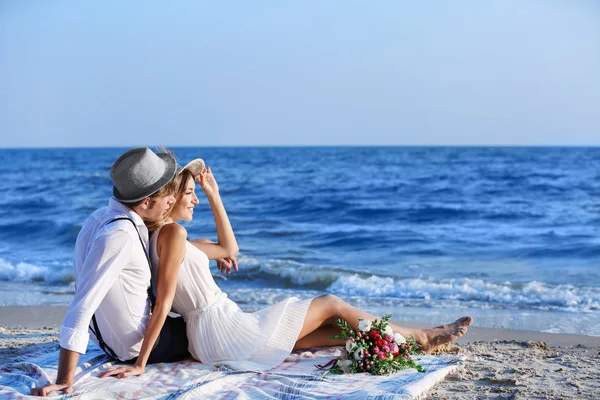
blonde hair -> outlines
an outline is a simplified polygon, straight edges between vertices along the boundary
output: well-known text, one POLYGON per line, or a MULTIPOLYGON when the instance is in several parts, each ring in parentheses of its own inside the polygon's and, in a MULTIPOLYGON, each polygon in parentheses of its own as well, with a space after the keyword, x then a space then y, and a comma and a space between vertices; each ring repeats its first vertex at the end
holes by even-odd
POLYGON ((174 204, 163 214, 163 218, 159 221, 152 223, 147 223, 148 230, 152 232, 157 229, 164 224, 164 223, 170 216, 173 209, 184 195, 186 191, 189 178, 194 178, 193 174, 189 170, 185 169, 178 175, 178 180, 177 184, 173 186, 173 192, 175 196, 176 200, 174 204))
MULTIPOLYGON (((179 186, 180 178, 178 173, 170 182, 150 197, 149 210, 153 207, 156 201, 155 198, 160 197, 168 196, 174 194, 179 186)), ((164 224, 170 213, 172 206, 169 210, 164 213, 160 220, 156 221, 144 221, 149 231, 151 232, 155 230, 159 227, 164 224)))

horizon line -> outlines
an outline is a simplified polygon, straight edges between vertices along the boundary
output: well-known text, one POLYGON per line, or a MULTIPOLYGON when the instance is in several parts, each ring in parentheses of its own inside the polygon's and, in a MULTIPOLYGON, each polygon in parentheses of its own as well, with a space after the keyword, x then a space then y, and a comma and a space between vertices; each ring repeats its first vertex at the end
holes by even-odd
POLYGON ((600 147, 600 144, 497 144, 414 144, 408 145, 396 144, 384 145, 338 144, 316 145, 311 144, 305 145, 279 145, 275 144, 265 145, 168 145, 161 144, 157 145, 119 145, 97 146, 7 146, 9 147, 0 146, 0 150, 39 150, 52 149, 56 150, 65 149, 121 149, 141 147, 158 148, 162 147, 173 148, 595 148, 600 147))

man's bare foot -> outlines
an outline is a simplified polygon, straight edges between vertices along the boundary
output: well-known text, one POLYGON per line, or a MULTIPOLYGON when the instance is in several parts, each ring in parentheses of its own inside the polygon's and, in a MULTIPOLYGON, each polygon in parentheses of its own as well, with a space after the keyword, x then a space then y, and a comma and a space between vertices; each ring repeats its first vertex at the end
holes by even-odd
POLYGON ((456 340, 467 332, 468 327, 473 323, 473 317, 467 316, 459 319, 452 323, 430 329, 424 329, 421 337, 418 341, 421 347, 420 350, 426 353, 430 353, 438 347, 456 340))

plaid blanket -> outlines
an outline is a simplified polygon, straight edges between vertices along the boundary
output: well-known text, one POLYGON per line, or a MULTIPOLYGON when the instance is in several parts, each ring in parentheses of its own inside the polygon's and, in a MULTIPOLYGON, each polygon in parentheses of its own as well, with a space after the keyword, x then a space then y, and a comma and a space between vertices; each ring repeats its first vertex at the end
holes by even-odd
MULTIPOLYGON (((293 353, 278 367, 268 372, 262 373, 215 368, 190 360, 180 362, 149 365, 142 376, 120 380, 113 378, 98 379, 97 375, 103 370, 116 364, 94 345, 90 345, 87 354, 82 356, 77 371, 73 394, 64 398, 101 399, 191 399, 195 398, 226 399, 416 399, 423 398, 430 389, 448 374, 461 367, 464 358, 457 356, 420 356, 419 361, 427 370, 426 374, 410 370, 387 376, 373 376, 369 374, 339 375, 325 374, 315 368, 314 364, 322 364, 339 355, 339 347, 293 353)), ((38 387, 55 380, 57 369, 58 352, 53 352, 25 362, 10 364, 0 367, 0 399, 17 399, 28 397, 32 387, 38 387)))

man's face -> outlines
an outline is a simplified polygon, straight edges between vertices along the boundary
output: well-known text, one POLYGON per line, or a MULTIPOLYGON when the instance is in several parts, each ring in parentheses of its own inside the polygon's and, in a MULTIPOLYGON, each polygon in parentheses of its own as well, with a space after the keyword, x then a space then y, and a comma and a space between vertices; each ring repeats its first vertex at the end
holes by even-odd
POLYGON ((168 194, 170 195, 160 196, 154 197, 150 199, 148 205, 145 210, 144 214, 143 219, 150 222, 155 222, 160 220, 168 209, 175 203, 175 194, 168 194))

